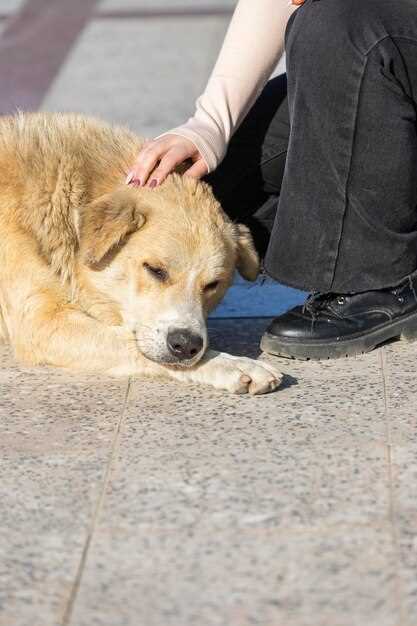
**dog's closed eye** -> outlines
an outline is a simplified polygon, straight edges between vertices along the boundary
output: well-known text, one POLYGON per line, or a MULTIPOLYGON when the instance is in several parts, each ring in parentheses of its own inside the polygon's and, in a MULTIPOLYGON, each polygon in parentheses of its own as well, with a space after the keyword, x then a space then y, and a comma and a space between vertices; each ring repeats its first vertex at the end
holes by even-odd
POLYGON ((209 292, 213 291, 219 286, 220 282, 218 279, 207 284, 204 288, 204 292, 209 292))
POLYGON ((150 275, 161 282, 165 282, 168 278, 168 272, 164 269, 159 267, 153 266, 146 262, 145 263, 144 261, 143 266, 150 275))

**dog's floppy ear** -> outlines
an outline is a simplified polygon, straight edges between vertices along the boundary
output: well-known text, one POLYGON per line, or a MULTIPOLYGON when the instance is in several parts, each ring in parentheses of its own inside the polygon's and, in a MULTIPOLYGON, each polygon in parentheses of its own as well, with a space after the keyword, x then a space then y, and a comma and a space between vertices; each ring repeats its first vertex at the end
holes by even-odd
POLYGON ((243 278, 250 281, 255 281, 260 271, 260 261, 249 228, 241 224, 235 224, 235 232, 237 236, 237 254, 236 265, 237 269, 243 278))
POLYGON ((84 208, 80 215, 80 252, 84 263, 90 266, 96 266, 108 252, 122 243, 127 236, 140 228, 145 223, 145 216, 138 210, 137 199, 128 188, 104 195, 84 208))

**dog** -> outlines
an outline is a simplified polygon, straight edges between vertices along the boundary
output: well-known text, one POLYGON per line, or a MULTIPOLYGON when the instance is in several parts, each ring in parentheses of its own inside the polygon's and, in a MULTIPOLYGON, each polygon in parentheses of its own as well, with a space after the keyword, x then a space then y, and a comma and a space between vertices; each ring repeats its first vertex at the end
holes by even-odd
POLYGON ((16 357, 27 364, 42 364, 119 376, 170 377, 181 381, 204 384, 237 393, 260 394, 276 390, 282 377, 270 363, 208 350, 206 320, 209 312, 219 303, 233 279, 235 267, 247 280, 255 280, 259 270, 259 261, 248 228, 229 221, 207 184, 173 173, 158 189, 134 188, 125 184, 126 173, 140 150, 143 140, 125 128, 112 126, 96 119, 74 114, 32 113, 0 118, 0 338, 12 345, 16 357))

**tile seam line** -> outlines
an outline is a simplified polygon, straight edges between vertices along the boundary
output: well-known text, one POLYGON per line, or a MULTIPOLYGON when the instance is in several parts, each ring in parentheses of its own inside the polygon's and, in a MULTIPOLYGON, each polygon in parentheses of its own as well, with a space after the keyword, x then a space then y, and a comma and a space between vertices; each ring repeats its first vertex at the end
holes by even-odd
POLYGON ((386 448, 389 500, 389 507, 388 516, 391 535, 391 539, 394 550, 394 561, 395 565, 394 580, 395 598, 399 611, 399 622, 398 626, 406 626, 408 622, 405 615, 403 582, 399 572, 400 568, 400 552, 395 510, 395 493, 392 464, 393 462, 393 453, 392 436, 390 418, 388 380, 388 369, 386 348, 382 347, 379 352, 379 357, 382 381, 385 419, 386 429, 386 448))
POLYGON ((112 444, 103 480, 96 503, 87 535, 81 555, 74 580, 69 597, 65 606, 61 622, 61 626, 70 626, 75 605, 81 585, 82 579, 89 554, 94 534, 97 527, 106 497, 107 491, 111 481, 111 477, 120 446, 120 438, 125 421, 131 393, 132 385, 132 380, 130 377, 127 382, 122 412, 116 426, 112 444))

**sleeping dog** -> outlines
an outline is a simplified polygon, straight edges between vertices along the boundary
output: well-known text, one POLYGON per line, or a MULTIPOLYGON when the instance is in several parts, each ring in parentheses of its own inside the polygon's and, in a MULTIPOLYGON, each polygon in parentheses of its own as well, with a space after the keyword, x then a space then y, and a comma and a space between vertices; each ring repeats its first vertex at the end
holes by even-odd
POLYGON ((208 350, 206 322, 208 313, 219 303, 232 281, 235 268, 247 279, 254 280, 259 272, 259 261, 249 232, 244 226, 233 224, 223 212, 207 184, 174 173, 157 189, 127 187, 124 183, 126 173, 141 147, 142 140, 131 132, 84 116, 39 113, 0 118, 0 338, 12 344, 16 357, 30 364, 43 364, 113 375, 167 377, 208 385, 238 393, 259 394, 274 390, 282 379, 274 367, 267 363, 208 350))

